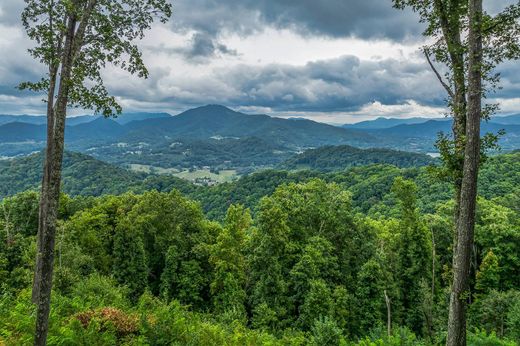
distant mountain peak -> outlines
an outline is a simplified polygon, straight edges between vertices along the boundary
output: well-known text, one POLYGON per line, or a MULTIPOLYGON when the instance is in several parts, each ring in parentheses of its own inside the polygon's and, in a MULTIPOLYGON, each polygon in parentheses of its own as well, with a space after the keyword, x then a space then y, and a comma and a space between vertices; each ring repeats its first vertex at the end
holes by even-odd
POLYGON ((200 110, 209 111, 227 112, 231 112, 236 113, 235 111, 225 106, 217 104, 210 104, 203 106, 194 108, 189 110, 190 111, 202 111, 200 110))

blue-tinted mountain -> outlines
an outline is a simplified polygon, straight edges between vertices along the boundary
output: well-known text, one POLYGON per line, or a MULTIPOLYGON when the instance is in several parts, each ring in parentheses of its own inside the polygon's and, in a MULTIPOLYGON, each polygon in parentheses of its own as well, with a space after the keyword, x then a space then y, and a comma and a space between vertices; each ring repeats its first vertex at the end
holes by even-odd
POLYGON ((72 126, 67 126, 65 134, 68 142, 83 140, 83 141, 104 139, 106 141, 114 140, 125 133, 127 133, 125 127, 112 119, 107 119, 100 117, 93 120, 93 121, 72 126))
MULTIPOLYGON (((434 146, 439 133, 451 134, 451 122, 442 120, 429 120, 425 122, 417 124, 404 124, 382 129, 373 129, 359 130, 376 137, 380 138, 381 142, 380 146, 409 151, 430 152, 435 150, 434 146)), ((501 137, 499 143, 504 150, 508 151, 516 149, 520 147, 520 125, 513 125, 501 124, 491 121, 482 123, 481 130, 482 134, 489 133, 497 134, 501 130, 505 130, 505 136, 501 137)))
MULTIPOLYGON (((345 128, 365 130, 385 129, 401 125, 408 125, 421 124, 434 120, 432 121, 450 122, 452 118, 431 118, 417 117, 405 119, 397 118, 392 118, 380 117, 373 120, 362 121, 357 123, 341 125, 345 128)), ((509 125, 520 125, 520 114, 515 114, 506 116, 498 115, 492 117, 491 122, 494 123, 509 125)))
POLYGON ((495 123, 501 124, 512 125, 520 125, 520 112, 519 114, 515 114, 506 116, 498 116, 492 117, 491 121, 495 123))
POLYGON ((138 121, 151 119, 162 118, 167 118, 171 117, 171 114, 167 113, 149 113, 142 112, 138 113, 124 113, 114 118, 113 119, 113 120, 122 125, 127 124, 134 121, 138 121))
MULTIPOLYGON (((384 136, 392 136, 411 137, 424 138, 435 137, 439 132, 450 133, 452 124, 448 121, 429 120, 419 124, 405 124, 383 129, 370 130, 369 133, 384 136)), ((482 133, 489 132, 496 133, 502 129, 506 130, 509 135, 516 135, 520 134, 520 125, 506 125, 494 122, 483 122, 481 128, 482 133)))
POLYGON ((46 123, 46 118, 41 116, 19 115, 0 115, 0 125, 16 122, 20 122, 39 125, 37 124, 42 124, 46 123))
MULTIPOLYGON (((142 112, 138 113, 124 113, 116 117, 110 118, 120 124, 126 124, 130 122, 148 119, 170 117, 172 116, 167 113, 147 113, 142 112)), ((20 122, 38 125, 46 124, 46 116, 40 115, 0 115, 0 125, 16 122, 20 122)), ((73 126, 94 121, 103 117, 94 115, 93 115, 82 115, 78 116, 69 116, 67 119, 67 126, 73 126)))
POLYGON ((400 125, 419 124, 424 123, 430 120, 446 121, 450 119, 439 118, 435 119, 417 117, 405 119, 395 118, 390 118, 380 117, 373 120, 369 120, 356 123, 352 124, 346 124, 341 127, 353 129, 383 129, 392 127, 400 125))
POLYGON ((40 125, 28 123, 20 122, 12 122, 0 125, 0 143, 17 142, 36 141, 40 141, 45 140, 46 133, 45 130, 46 129, 45 125, 40 125))
POLYGON ((265 115, 253 115, 236 112, 226 107, 215 105, 210 105, 189 110, 173 117, 153 119, 142 121, 132 122, 127 125, 129 132, 124 139, 129 140, 145 139, 150 140, 161 138, 176 138, 207 139, 215 136, 240 138, 245 137, 257 137, 283 145, 294 147, 315 147, 330 144, 349 144, 366 146, 377 142, 376 138, 358 131, 340 128, 333 126, 308 120, 296 121, 272 117, 265 115))

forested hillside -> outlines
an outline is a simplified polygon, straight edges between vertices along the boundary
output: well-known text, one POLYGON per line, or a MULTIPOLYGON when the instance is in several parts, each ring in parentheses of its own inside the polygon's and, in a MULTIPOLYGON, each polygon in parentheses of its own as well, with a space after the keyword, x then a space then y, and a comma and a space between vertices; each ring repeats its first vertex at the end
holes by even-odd
POLYGON ((387 149, 376 148, 374 149, 361 149, 349 146, 324 146, 319 148, 307 150, 299 155, 295 155, 280 165, 280 168, 291 169, 309 169, 325 171, 336 171, 355 166, 361 166, 371 164, 388 164, 400 167, 419 167, 428 165, 434 163, 434 159, 425 154, 405 152, 387 149))
POLYGON ((0 346, 520 346, 520 64, 520 0, 302 0, 217 1, 213 0, 1 0, 0 5, 0 283, 0 346))
MULTIPOLYGON (((318 150, 306 154, 309 161, 316 155, 336 155, 339 164, 326 163, 322 170, 331 170, 341 166, 357 165, 376 162, 402 165, 425 164, 425 159, 412 160, 412 155, 390 151, 378 151, 382 148, 423 153, 437 152, 434 146, 439 130, 449 134, 450 122, 445 119, 429 120, 424 118, 402 119, 379 119, 354 126, 339 127, 304 119, 284 119, 270 116, 240 113, 219 105, 210 105, 191 109, 174 116, 164 113, 128 113, 116 118, 105 119, 99 116, 84 116, 72 117, 67 120, 66 135, 66 150, 84 153, 120 166, 143 165, 150 169, 172 168, 182 171, 207 167, 213 170, 235 170, 240 174, 267 168, 272 168, 288 160, 287 167, 306 166, 292 158, 295 153, 314 148, 318 150), (356 156, 353 148, 348 146, 353 146, 373 150, 356 156), (333 153, 330 146, 338 146, 333 153)), ((0 116, 0 156, 13 157, 39 151, 45 146, 45 120, 37 116, 0 116)), ((505 151, 519 147, 520 129, 518 116, 501 118, 497 117, 482 126, 484 132, 498 133, 502 128, 506 131, 500 143, 505 151)))
MULTIPOLYGON (((427 166, 401 168, 391 165, 377 164, 355 167, 339 168, 330 172, 309 169, 293 171, 283 170, 267 170, 247 175, 233 182, 220 184, 212 187, 197 186, 185 180, 166 174, 161 175, 132 172, 103 162, 82 154, 66 152, 63 177, 64 192, 73 196, 99 196, 105 194, 121 194, 128 191, 139 193, 151 190, 166 192, 176 189, 201 203, 203 209, 211 219, 223 220, 228 207, 234 203, 242 204, 254 211, 256 206, 261 198, 272 193, 280 184, 305 182, 314 178, 336 183, 352 193, 354 208, 364 213, 376 214, 391 207, 395 202, 388 193, 395 178, 401 176, 414 180, 419 187, 418 194, 418 207, 425 212, 434 212, 438 204, 449 200, 452 196, 451 187, 434 177, 427 166)), ((480 174, 480 194, 485 198, 499 200, 515 210, 520 210, 517 204, 520 186, 520 152, 491 157, 484 165, 480 174)), ((35 154, 21 159, 0 161, 0 198, 12 195, 30 189, 36 190, 41 181, 42 159, 41 154, 35 154)), ((413 159, 415 154, 410 154, 413 159)))
MULTIPOLYGON (((60 224, 56 247, 56 273, 49 343, 84 344, 277 345, 419 345, 443 343, 451 258, 451 207, 449 188, 440 183, 434 184, 425 169, 375 165, 331 173, 269 171, 245 177, 236 182, 209 188, 187 189, 188 197, 175 190, 164 192, 127 193, 93 198, 61 196, 60 224), (386 296, 391 307, 392 333, 387 337, 387 305, 386 296), (209 215, 222 221, 210 221, 194 198, 200 200, 209 215)), ((520 222, 518 197, 520 154, 493 157, 482 170, 474 265, 476 279, 471 286, 472 306, 469 315, 469 345, 514 345, 520 341, 520 259, 520 222)), ((23 192, 0 202, 0 340, 12 344, 30 344, 34 319, 29 298, 34 258, 38 200, 37 192, 23 192)), ((109 179, 135 186, 143 177, 95 162, 96 171, 86 169, 92 162, 83 160, 84 166, 70 166, 64 184, 84 182, 95 185, 109 179), (79 180, 69 180, 78 171, 85 175, 79 180)), ((140 181, 148 190, 153 179, 158 189, 170 190, 174 185, 163 184, 172 177, 154 176, 140 181)), ((96 194, 106 192, 77 187, 80 194, 96 194)), ((68 161, 73 162, 76 154, 69 154, 68 161)))

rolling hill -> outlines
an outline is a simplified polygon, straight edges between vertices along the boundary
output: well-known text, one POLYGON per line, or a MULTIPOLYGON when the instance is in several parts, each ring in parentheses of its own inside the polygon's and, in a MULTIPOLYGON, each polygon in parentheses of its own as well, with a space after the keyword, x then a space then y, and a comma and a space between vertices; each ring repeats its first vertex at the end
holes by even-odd
MULTIPOLYGON (((229 169, 250 170, 275 165, 287 159, 295 152, 305 149, 325 145, 346 144, 367 147, 375 145, 378 141, 377 137, 358 131, 341 128, 308 120, 295 121, 262 115, 253 115, 236 112, 223 106, 211 105, 188 110, 176 116, 160 113, 149 114, 145 113, 125 114, 115 119, 88 116, 69 118, 66 130, 66 149, 86 153, 97 158, 122 165, 140 164, 166 168, 188 169, 208 166, 218 169, 229 169)), ((15 156, 41 150, 44 145, 46 124, 12 122, 0 125, 0 156, 15 156)))
MULTIPOLYGON (((233 138, 256 137, 271 141, 281 145, 290 146, 295 148, 308 147, 314 147, 327 144, 349 144, 368 145, 376 143, 376 138, 358 131, 350 130, 308 120, 294 121, 262 115, 253 115, 236 112, 223 106, 211 105, 189 110, 176 116, 169 116, 163 113, 153 114, 149 116, 145 114, 132 114, 113 119, 105 119, 98 117, 91 117, 93 121, 75 123, 71 117, 68 121, 66 141, 71 142, 90 136, 94 139, 101 136, 107 141, 151 141, 188 138, 193 139, 205 140, 214 137, 233 138)), ((18 121, 17 124, 26 124, 26 126, 16 125, 12 122, 1 125, 0 130, 11 135, 10 140, 40 140, 44 134, 45 129, 43 124, 31 124, 18 121)), ((4 137, 0 137, 0 142, 4 141, 4 137)))
MULTIPOLYGON (((427 118, 423 117, 403 118, 393 118, 379 117, 372 120, 363 121, 351 124, 345 124, 341 127, 362 130, 372 130, 389 128, 400 125, 405 125, 420 124, 432 121, 448 122, 452 120, 449 118, 427 118)), ((511 115, 507 115, 493 116, 491 120, 492 123, 511 125, 520 125, 520 114, 515 114, 511 115)))
POLYGON ((308 120, 295 121, 262 115, 255 115, 240 113, 219 105, 210 105, 192 109, 170 118, 163 118, 132 122, 127 127, 129 133, 121 139, 128 140, 167 138, 175 138, 206 139, 213 137, 231 137, 235 138, 256 137, 282 145, 294 148, 309 147, 315 147, 328 144, 334 144, 349 143, 359 145, 368 145, 376 142, 376 138, 357 131, 350 130, 308 120))
POLYGON ((442 119, 440 118, 434 119, 418 117, 404 119, 396 118, 391 118, 379 117, 373 120, 362 121, 357 123, 351 124, 346 124, 341 127, 362 130, 368 130, 383 129, 392 127, 400 125, 419 124, 424 123, 430 120, 445 121, 450 119, 442 119))
MULTIPOLYGON (((130 171, 96 159, 87 155, 66 151, 64 155, 62 179, 64 192, 73 195, 82 195, 97 196, 105 194, 119 194, 130 191, 144 191, 148 189, 161 189, 161 185, 166 189, 176 188, 184 192, 190 191, 194 187, 191 183, 173 176, 163 177, 159 185, 154 183, 155 176, 130 171)), ((41 183, 43 167, 43 153, 39 152, 22 158, 7 160, 0 160, 0 199, 29 189, 38 189, 41 183)))
MULTIPOLYGON (((192 109, 175 116, 164 113, 128 113, 114 119, 107 119, 97 116, 86 116, 72 117, 67 120, 66 135, 66 148, 72 151, 85 153, 102 160, 124 166, 136 164, 164 168, 174 168, 182 170, 209 167, 218 170, 232 169, 247 172, 261 168, 273 167, 289 159, 295 153, 319 147, 343 145, 364 148, 383 148, 426 153, 435 152, 434 145, 439 131, 450 133, 450 119, 427 119, 423 118, 401 119, 379 118, 375 120, 352 125, 354 128, 339 127, 304 119, 284 119, 264 115, 240 113, 219 105, 209 105, 192 109)), ((42 149, 45 143, 45 126, 44 117, 30 116, 0 116, 0 157, 10 157, 29 154, 42 149)), ((483 132, 497 132, 501 129, 506 129, 506 136, 500 141, 504 150, 513 150, 520 147, 520 128, 518 116, 495 117, 491 122, 483 124, 483 132)), ((372 155, 382 155, 381 162, 385 162, 385 153, 375 151, 372 155)), ((337 165, 347 165, 346 156, 337 165)))
POLYGON ((283 169, 295 170, 296 169, 310 169, 324 172, 335 171, 340 171, 352 167, 373 164, 390 164, 401 168, 425 166, 436 162, 429 156, 424 154, 399 151, 388 149, 381 149, 377 148, 369 149, 361 149, 349 146, 344 145, 340 146, 325 146, 320 148, 308 150, 285 161, 279 167, 283 169))

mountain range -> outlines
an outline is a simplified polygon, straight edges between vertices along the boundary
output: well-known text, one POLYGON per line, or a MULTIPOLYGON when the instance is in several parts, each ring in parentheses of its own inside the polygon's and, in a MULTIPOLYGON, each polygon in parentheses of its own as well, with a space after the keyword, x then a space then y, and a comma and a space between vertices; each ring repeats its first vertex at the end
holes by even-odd
MULTIPOLYGON (((362 130, 369 130, 384 129, 402 125, 424 124, 430 121, 443 122, 450 122, 451 118, 427 118, 423 117, 401 118, 393 118, 379 117, 372 120, 363 121, 351 124, 345 124, 341 127, 362 130)), ((520 114, 512 114, 514 115, 500 116, 496 116, 492 117, 491 122, 496 124, 509 125, 520 125, 520 114)))
MULTIPOLYGON (((165 113, 126 113, 117 118, 106 119, 98 116, 76 116, 67 119, 66 136, 66 149, 85 153, 101 160, 127 167, 175 169, 179 171, 196 169, 237 170, 242 173, 265 167, 274 167, 292 159, 295 166, 301 166, 294 154, 325 146, 343 146, 340 162, 329 165, 349 165, 348 161, 361 155, 348 147, 367 148, 382 148, 423 153, 435 152, 434 144, 439 132, 450 133, 450 119, 434 119, 420 118, 402 119, 380 118, 351 125, 334 126, 305 119, 285 119, 258 114, 244 114, 219 105, 209 105, 188 110, 175 116, 165 113)), ((39 151, 44 147, 46 120, 41 116, 22 116, 0 115, 0 157, 11 157, 39 151)), ((506 117, 495 117, 492 121, 483 124, 483 132, 497 132, 503 128, 507 133, 500 143, 505 151, 520 148, 520 114, 506 117)), ((323 158, 310 159, 316 152, 306 153, 308 161, 323 162, 323 158)), ((330 153, 319 150, 318 155, 326 157, 330 153)), ((375 152, 384 157, 385 152, 375 152)))

